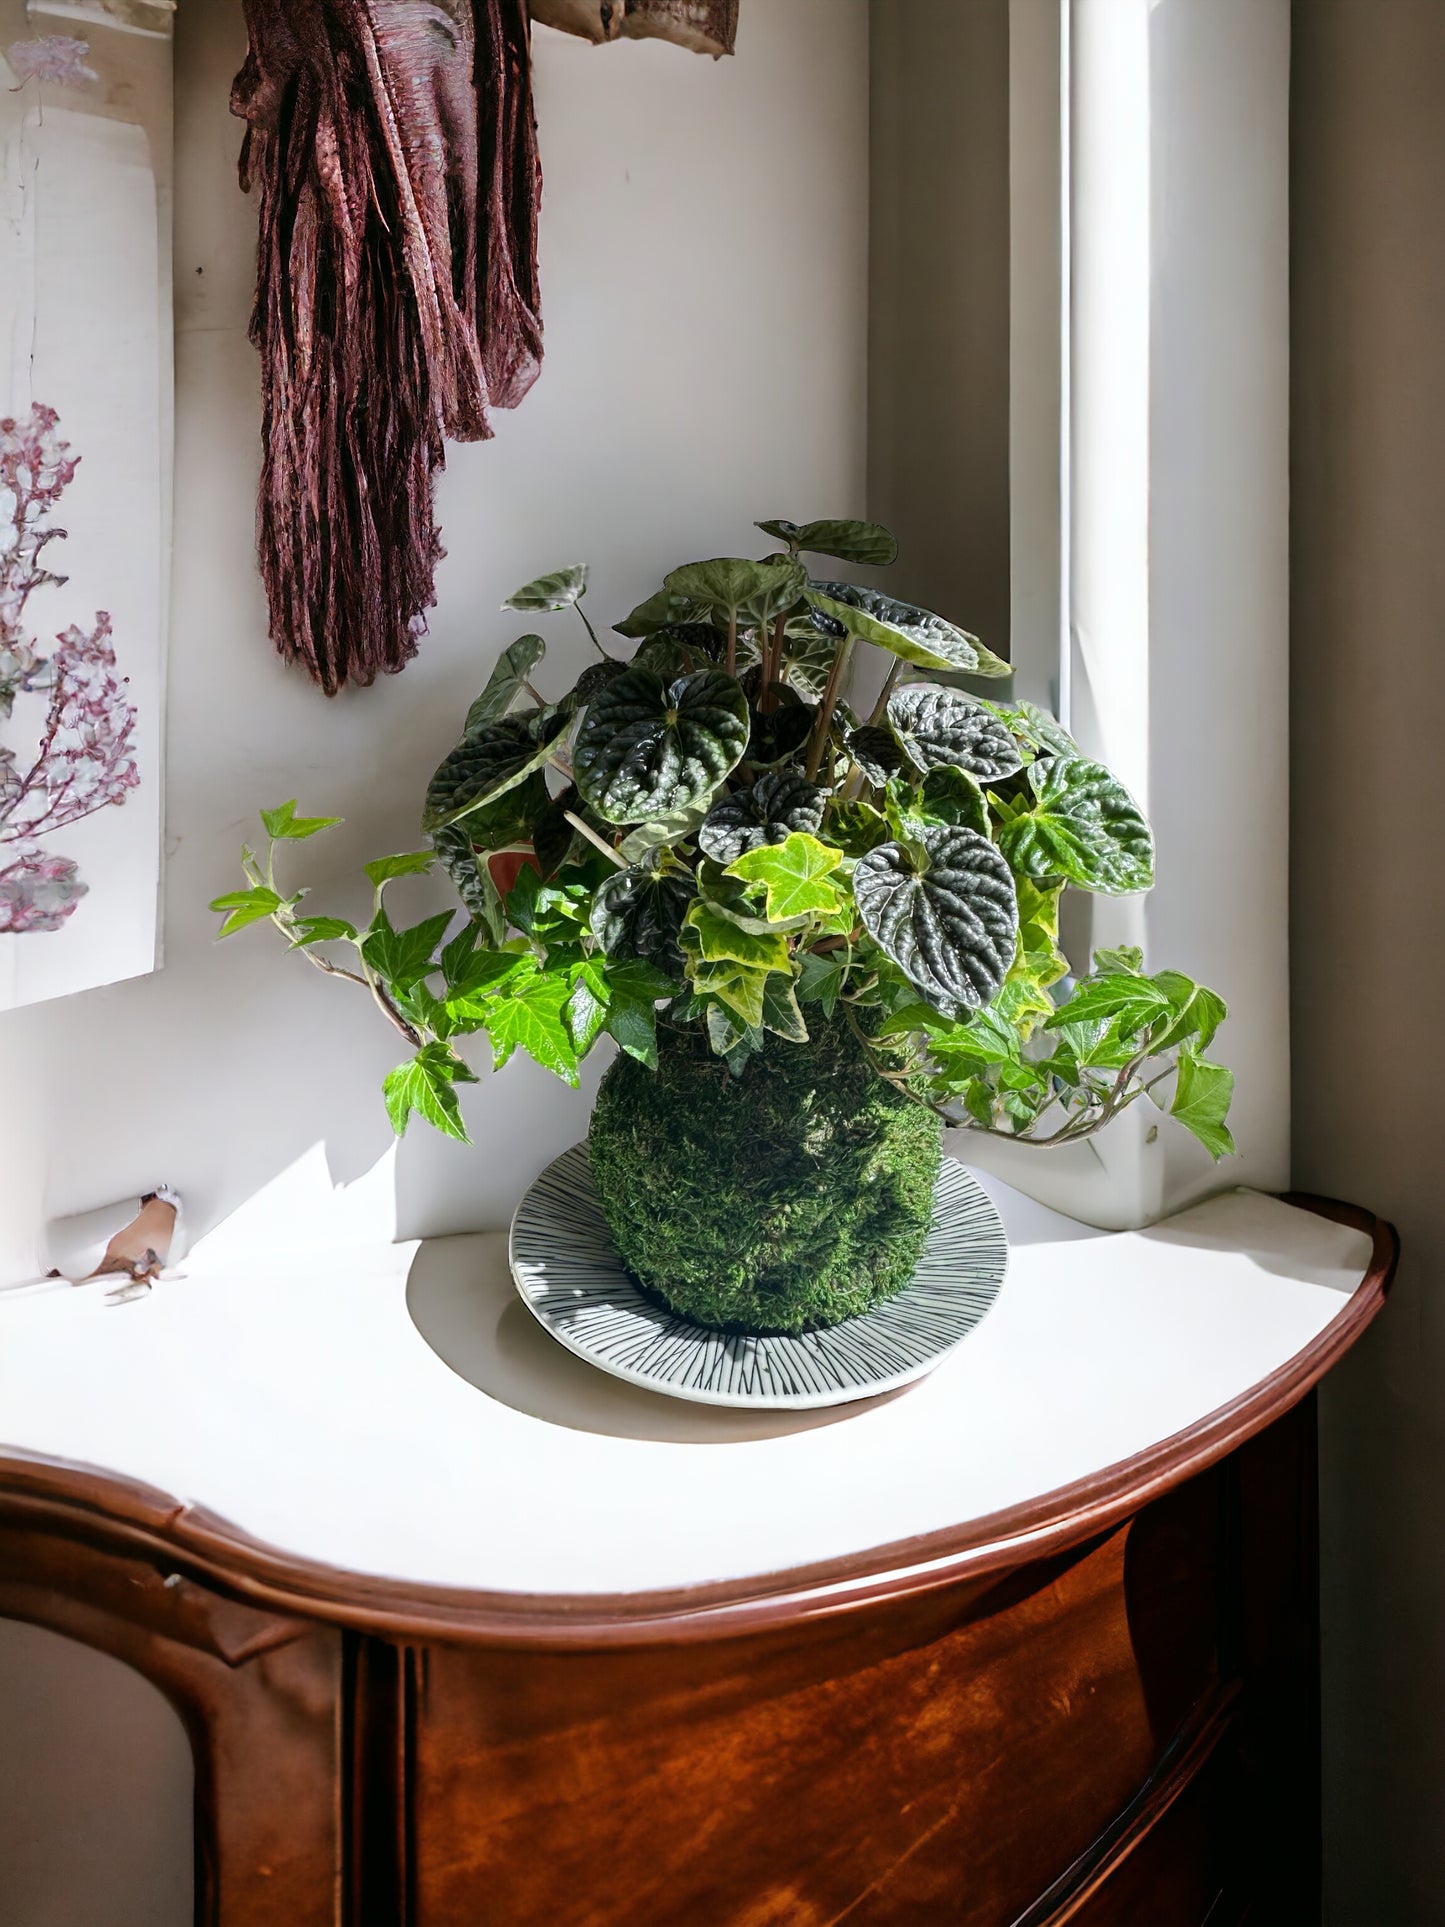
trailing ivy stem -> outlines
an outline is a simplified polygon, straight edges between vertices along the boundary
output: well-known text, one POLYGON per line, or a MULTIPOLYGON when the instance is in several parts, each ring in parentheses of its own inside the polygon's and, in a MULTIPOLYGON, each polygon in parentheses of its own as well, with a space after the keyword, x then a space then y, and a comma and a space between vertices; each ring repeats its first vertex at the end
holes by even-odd
MULTIPOLYGON (((299 946, 313 966, 325 974, 352 982, 368 990, 382 1012, 413 1048, 421 1047, 422 1037, 393 1004, 367 966, 364 959, 359 957, 364 975, 333 963, 308 946, 299 946)), ((284 918, 279 914, 273 914, 270 921, 294 943, 294 932, 289 914, 284 918)))
POLYGON ((567 821, 605 855, 621 870, 626 870, 629 866, 607 842, 583 820, 571 811, 564 810, 563 814, 567 821))
POLYGON ((904 660, 900 657, 895 657, 884 683, 881 692, 868 720, 869 727, 879 726, 886 712, 888 703, 902 669, 904 660))
POLYGON ((855 639, 850 633, 842 640, 829 675, 805 769, 806 778, 810 783, 815 780, 824 754, 830 727, 855 639))

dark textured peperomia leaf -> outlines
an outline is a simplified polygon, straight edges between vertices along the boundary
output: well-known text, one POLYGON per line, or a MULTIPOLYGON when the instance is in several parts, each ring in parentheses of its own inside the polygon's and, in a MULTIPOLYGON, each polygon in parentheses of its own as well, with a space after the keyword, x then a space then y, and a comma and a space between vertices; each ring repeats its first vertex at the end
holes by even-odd
POLYGON ((893 734, 911 761, 924 772, 946 766, 962 769, 982 782, 999 781, 1020 769, 1024 761, 1012 734, 990 709, 953 690, 924 682, 895 689, 888 703, 888 717, 893 734))
POLYGON ((919 789, 914 802, 914 810, 927 821, 989 833, 989 816, 987 803, 977 781, 961 768, 942 766, 929 772, 919 789))
POLYGON ((524 612, 556 612, 572 606, 586 590, 588 565, 579 564, 546 574, 532 581, 505 599, 501 608, 524 612))
POLYGON ((821 554, 863 566, 886 566, 897 560, 898 540, 884 527, 867 521, 846 520, 819 520, 800 525, 784 520, 760 521, 756 526, 794 550, 821 554))
POLYGON ((870 784, 879 788, 903 766, 905 760, 902 750, 890 731, 878 726, 864 725, 848 731, 845 737, 845 747, 870 784))
POLYGON ((740 760, 746 748, 750 721, 745 693, 737 680, 714 668, 666 683, 651 670, 632 668, 609 684, 590 705, 578 735, 574 755, 576 782, 585 800, 608 822, 637 824, 703 803, 740 760))
POLYGON ((1000 846, 1017 872, 1035 879, 1060 876, 1097 894, 1128 895, 1149 889, 1153 882, 1153 840, 1149 825, 1129 792, 1104 766, 1079 758, 1058 757, 1036 761, 1027 772, 1034 799, 1032 807, 1004 823, 999 833, 1000 846))
POLYGON ((557 706, 501 718, 477 726, 435 771, 426 795, 422 827, 430 832, 454 822, 524 782, 533 772, 541 769, 560 749, 570 717, 566 707, 557 706))
POLYGON ((501 898, 483 858, 478 857, 464 826, 452 825, 436 831, 432 837, 433 846, 469 916, 486 927, 494 945, 500 945, 506 937, 506 921, 501 898))
POLYGON ((815 711, 804 703, 793 691, 785 688, 774 688, 778 706, 766 712, 753 708, 747 760, 758 765, 778 764, 797 757, 809 739, 815 719, 815 711))
POLYGON ((589 702, 616 677, 625 672, 628 665, 616 659, 607 659, 590 663, 583 669, 572 691, 576 704, 582 706, 589 702))
POLYGON ((608 878, 596 891, 590 915, 590 930, 609 959, 650 963, 674 979, 680 979, 685 965, 680 939, 681 925, 695 893, 690 877, 632 868, 608 878))
POLYGON ((547 808, 549 799, 545 776, 538 768, 518 784, 466 814, 457 826, 477 849, 494 852, 530 842, 536 820, 547 808))
POLYGON ((731 864, 746 851, 767 844, 780 844, 796 830, 816 834, 821 826, 827 793, 811 784, 796 770, 764 774, 750 789, 725 798, 712 807, 698 832, 698 845, 705 855, 721 865, 731 864))
POLYGON ((540 636, 529 634, 516 639, 500 656, 484 689, 468 710, 465 727, 467 733, 486 722, 503 716, 517 699, 545 652, 545 642, 540 636))
POLYGON ((862 856, 854 869, 853 892, 862 923, 879 947, 902 970, 932 1008, 948 1018, 988 1003, 1002 986, 1017 947, 1018 913, 1014 879, 1002 854, 987 838, 967 829, 927 827, 908 846, 892 841, 862 856))
POLYGON ((566 862, 575 860, 590 846, 568 819, 568 812, 579 817, 584 816, 585 806, 574 785, 570 785, 554 799, 545 799, 533 823, 532 844, 543 878, 551 878, 566 862))
POLYGON ((848 632, 921 667, 944 669, 986 677, 1010 676, 1012 667, 989 651, 979 640, 935 614, 860 585, 834 581, 818 581, 806 593, 813 609, 842 623, 848 632))

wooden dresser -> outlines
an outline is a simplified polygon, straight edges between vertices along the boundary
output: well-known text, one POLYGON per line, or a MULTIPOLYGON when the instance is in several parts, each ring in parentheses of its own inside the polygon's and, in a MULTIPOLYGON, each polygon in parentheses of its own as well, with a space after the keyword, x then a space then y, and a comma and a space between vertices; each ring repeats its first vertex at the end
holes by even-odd
POLYGON ((504 1239, 482 1235, 405 1246, 337 1237, 283 1257, 216 1234, 146 1300, 110 1308, 95 1287, 0 1296, 0 1611, 106 1650, 153 1680, 183 1714, 196 1763, 197 1921, 227 1927, 1011 1927, 1315 1922, 1318 1918, 1319 1802, 1314 1385, 1378 1311, 1395 1263, 1391 1229, 1348 1207, 1229 1193, 1144 1234, 1089 1233, 993 1184, 1011 1233, 1011 1273, 993 1313, 940 1370, 917 1387, 842 1412, 765 1416, 682 1406, 604 1378, 552 1344, 508 1291, 504 1239))

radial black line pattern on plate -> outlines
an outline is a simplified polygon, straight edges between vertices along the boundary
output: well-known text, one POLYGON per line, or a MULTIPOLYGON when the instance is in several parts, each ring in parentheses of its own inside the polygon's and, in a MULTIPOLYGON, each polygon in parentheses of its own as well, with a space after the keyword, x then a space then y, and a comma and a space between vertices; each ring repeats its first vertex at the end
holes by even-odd
POLYGON ((849 1402, 899 1387, 927 1373, 984 1318, 1003 1284, 1008 1246, 997 1211, 975 1178, 946 1158, 936 1185, 932 1223, 915 1276, 898 1295, 837 1326, 813 1333, 760 1337, 711 1332, 685 1321, 646 1297, 626 1273, 601 1213, 584 1142, 554 1161, 523 1197, 512 1222, 510 1264, 520 1296, 542 1325, 563 1345, 607 1372, 659 1392, 703 1403, 743 1407, 810 1408, 849 1402))

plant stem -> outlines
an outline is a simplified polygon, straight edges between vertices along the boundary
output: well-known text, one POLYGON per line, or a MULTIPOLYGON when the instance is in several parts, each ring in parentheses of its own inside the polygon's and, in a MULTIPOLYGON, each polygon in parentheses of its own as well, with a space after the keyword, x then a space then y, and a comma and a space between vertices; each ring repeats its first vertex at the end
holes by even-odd
POLYGON ((726 658, 726 673, 730 676, 736 675, 738 615, 736 609, 731 609, 729 616, 729 625, 726 658))
POLYGON ((629 867, 612 846, 608 843, 582 819, 572 812, 564 810, 563 814, 568 822, 605 855, 621 870, 625 870, 629 867))
POLYGON ((601 643, 581 604, 580 597, 572 604, 582 621, 590 639, 600 655, 607 660, 613 659, 601 643))
POLYGON ((854 643, 854 637, 850 634, 842 640, 830 671, 805 769, 806 778, 810 783, 815 780, 825 752, 830 726, 854 643))
POLYGON ((889 671, 878 699, 868 719, 869 727, 878 726, 886 712, 888 703, 903 666, 903 658, 895 657, 892 667, 889 671))

